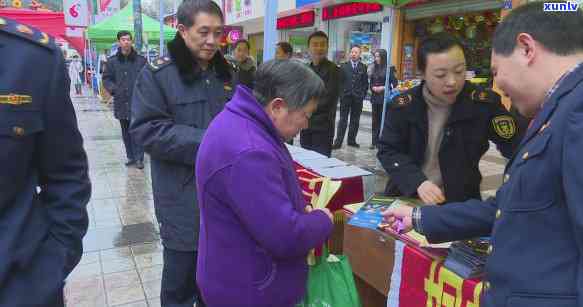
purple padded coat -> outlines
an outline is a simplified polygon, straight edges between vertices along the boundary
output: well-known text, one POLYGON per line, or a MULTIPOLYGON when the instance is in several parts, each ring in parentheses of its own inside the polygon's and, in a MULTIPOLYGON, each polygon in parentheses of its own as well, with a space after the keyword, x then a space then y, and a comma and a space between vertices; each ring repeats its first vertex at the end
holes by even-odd
POLYGON ((238 86, 234 97, 210 125, 199 148, 196 173, 201 222, 197 271, 197 281, 206 304, 210 307, 290 307, 302 299, 305 292, 308 271, 306 259, 309 250, 324 243, 331 233, 333 224, 322 211, 304 212, 306 202, 303 198, 291 156, 269 117, 246 86, 238 86))

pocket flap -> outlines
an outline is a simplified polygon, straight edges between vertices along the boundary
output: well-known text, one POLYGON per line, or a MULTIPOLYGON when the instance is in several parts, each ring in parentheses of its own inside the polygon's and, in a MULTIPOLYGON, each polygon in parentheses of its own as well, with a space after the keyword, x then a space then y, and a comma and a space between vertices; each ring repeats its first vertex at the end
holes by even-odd
POLYGON ((41 117, 41 113, 37 111, 30 111, 25 112, 0 112, 0 135, 17 137, 21 137, 30 135, 41 131, 44 129, 43 122, 41 117))

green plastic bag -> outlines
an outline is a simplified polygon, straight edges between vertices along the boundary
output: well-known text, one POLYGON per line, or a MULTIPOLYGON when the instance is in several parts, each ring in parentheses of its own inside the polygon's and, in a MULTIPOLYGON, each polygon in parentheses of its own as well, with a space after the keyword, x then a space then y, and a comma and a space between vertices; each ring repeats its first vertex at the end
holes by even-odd
POLYGON ((309 271, 307 285, 307 292, 302 302, 297 304, 296 307, 361 307, 360 299, 355 284, 351 267, 346 256, 342 255, 330 255, 325 245, 322 250, 322 255, 317 259, 316 264, 309 267, 309 271))

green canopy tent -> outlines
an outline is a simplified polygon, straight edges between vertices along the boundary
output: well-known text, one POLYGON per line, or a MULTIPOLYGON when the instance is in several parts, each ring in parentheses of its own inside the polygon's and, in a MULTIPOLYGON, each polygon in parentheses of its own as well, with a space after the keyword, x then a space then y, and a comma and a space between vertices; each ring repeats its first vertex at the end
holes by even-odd
MULTIPOLYGON (((112 44, 117 41, 117 32, 123 30, 134 32, 133 8, 131 2, 116 14, 93 26, 89 27, 87 31, 88 37, 97 49, 98 50, 107 49, 111 48, 112 44)), ((160 37, 160 25, 158 21, 146 15, 142 14, 142 20, 144 37, 144 41, 148 40, 155 45, 158 44, 160 37)), ((168 26, 164 26, 164 37, 166 41, 173 40, 176 30, 168 26)))

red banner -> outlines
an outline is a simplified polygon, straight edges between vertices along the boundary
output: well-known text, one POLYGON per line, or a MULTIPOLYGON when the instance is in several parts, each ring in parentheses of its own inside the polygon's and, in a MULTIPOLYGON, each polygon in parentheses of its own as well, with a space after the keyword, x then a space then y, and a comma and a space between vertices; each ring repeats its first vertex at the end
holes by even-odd
POLYGON ((439 307, 479 307, 482 288, 482 283, 478 279, 465 280, 456 274, 443 267, 442 261, 438 260, 434 260, 413 248, 409 246, 405 246, 403 253, 403 258, 401 270, 401 282, 399 292, 399 307, 418 307, 422 306, 439 307))
MULTIPOLYGON (((342 184, 339 190, 331 200, 327 208, 331 211, 341 210, 346 205, 365 201, 364 200, 363 181, 362 177, 354 177, 350 178, 341 179, 342 184)), ((309 203, 314 193, 318 194, 321 187, 321 182, 318 182, 317 178, 321 178, 321 176, 313 171, 306 169, 299 164, 295 163, 296 172, 298 176, 303 193, 306 200, 309 203)))

